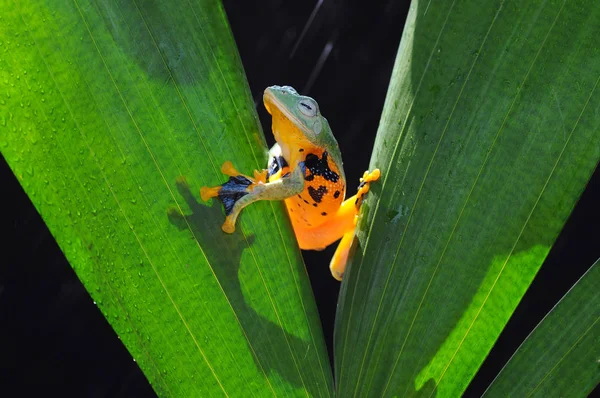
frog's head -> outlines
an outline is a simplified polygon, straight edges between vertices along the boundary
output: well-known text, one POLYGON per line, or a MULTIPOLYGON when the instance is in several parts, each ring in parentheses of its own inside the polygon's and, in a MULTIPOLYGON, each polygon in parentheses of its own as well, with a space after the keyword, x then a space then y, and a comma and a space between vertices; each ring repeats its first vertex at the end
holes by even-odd
POLYGON ((336 144, 327 121, 321 114, 317 102, 313 99, 309 97, 300 95, 295 89, 289 86, 271 86, 265 89, 263 98, 266 109, 272 115, 274 119, 279 115, 288 120, 289 122, 300 130, 304 138, 314 145, 320 147, 326 147, 332 144, 336 144))

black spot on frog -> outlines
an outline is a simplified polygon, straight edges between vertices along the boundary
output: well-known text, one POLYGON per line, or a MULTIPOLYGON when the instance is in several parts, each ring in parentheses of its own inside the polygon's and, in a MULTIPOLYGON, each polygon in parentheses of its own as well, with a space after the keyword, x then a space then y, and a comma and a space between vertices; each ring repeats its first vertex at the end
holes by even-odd
POLYGON ((328 152, 324 151, 321 158, 314 154, 308 154, 305 159, 304 163, 306 167, 312 174, 305 176, 305 181, 310 181, 314 180, 314 176, 322 176, 326 180, 335 183, 339 180, 339 175, 330 169, 328 163, 328 152))
POLYGON ((321 203, 323 197, 328 191, 326 187, 324 186, 319 186, 318 189, 314 189, 313 187, 309 186, 308 188, 308 192, 312 199, 317 203, 321 203))

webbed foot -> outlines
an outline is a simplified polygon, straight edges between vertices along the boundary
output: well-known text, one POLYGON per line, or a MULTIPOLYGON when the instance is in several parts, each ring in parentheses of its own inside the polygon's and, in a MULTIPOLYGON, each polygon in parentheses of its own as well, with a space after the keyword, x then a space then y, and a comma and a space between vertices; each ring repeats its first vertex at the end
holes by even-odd
POLYGON ((228 181, 218 186, 210 187, 203 186, 200 190, 201 200, 205 201, 215 197, 220 200, 224 207, 226 218, 222 226, 222 230, 227 233, 233 233, 235 230, 235 223, 238 215, 242 207, 235 206, 240 199, 254 191, 255 187, 266 183, 267 175, 267 170, 258 171, 254 170, 254 178, 240 173, 233 165, 230 161, 225 161, 221 167, 221 172, 229 177, 228 181))

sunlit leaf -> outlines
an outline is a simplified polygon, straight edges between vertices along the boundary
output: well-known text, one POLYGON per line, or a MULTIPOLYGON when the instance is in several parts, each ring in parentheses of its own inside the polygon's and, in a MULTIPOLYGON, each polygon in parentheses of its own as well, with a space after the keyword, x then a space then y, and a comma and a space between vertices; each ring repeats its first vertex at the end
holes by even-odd
POLYGON ((207 396, 303 395, 330 396, 333 383, 318 316, 302 260, 281 203, 258 203, 244 212, 235 234, 225 235, 220 228, 224 218, 220 203, 201 203, 197 190, 203 185, 217 185, 227 179, 218 171, 225 160, 232 160, 240 170, 249 173, 266 165, 266 147, 232 37, 220 2, 210 0, 168 1, 6 1, 0 3, 0 149, 74 269, 160 396, 194 397, 207 396))
POLYGON ((600 260, 598 260, 535 329, 513 356, 486 392, 486 396, 542 397, 587 396, 600 381, 600 260))

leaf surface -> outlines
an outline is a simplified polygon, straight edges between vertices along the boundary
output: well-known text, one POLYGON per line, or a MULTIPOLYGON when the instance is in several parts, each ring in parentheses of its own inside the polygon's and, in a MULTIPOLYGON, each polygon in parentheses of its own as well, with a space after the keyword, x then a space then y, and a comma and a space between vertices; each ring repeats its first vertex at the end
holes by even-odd
POLYGON ((487 390, 485 395, 492 396, 553 397, 574 396, 587 396, 600 382, 600 293, 600 260, 598 260, 556 306, 538 325, 509 361, 487 390))
POLYGON ((465 1, 414 1, 406 22, 370 165, 382 169, 382 182, 373 184, 359 226, 356 252, 343 281, 336 321, 335 342, 337 391, 339 396, 460 396, 485 358, 540 267, 600 158, 600 54, 597 50, 600 27, 600 8, 595 1, 465 1))
POLYGON ((266 147, 235 46, 220 2, 209 0, 180 1, 5 1, 0 4, 0 149, 76 272, 160 396, 250 396, 295 395, 330 396, 332 380, 318 315, 302 259, 281 203, 258 203, 245 210, 234 234, 226 235, 220 229, 224 216, 219 202, 201 203, 197 190, 203 185, 214 186, 226 180, 219 167, 227 159, 245 174, 266 166, 266 147))

